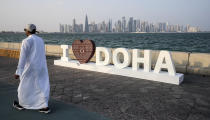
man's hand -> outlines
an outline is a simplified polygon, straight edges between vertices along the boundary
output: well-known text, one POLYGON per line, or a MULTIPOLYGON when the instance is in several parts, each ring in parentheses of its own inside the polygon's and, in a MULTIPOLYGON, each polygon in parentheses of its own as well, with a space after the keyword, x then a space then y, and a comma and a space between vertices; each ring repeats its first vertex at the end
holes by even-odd
POLYGON ((17 74, 14 75, 15 79, 19 79, 19 75, 15 75, 17 74))

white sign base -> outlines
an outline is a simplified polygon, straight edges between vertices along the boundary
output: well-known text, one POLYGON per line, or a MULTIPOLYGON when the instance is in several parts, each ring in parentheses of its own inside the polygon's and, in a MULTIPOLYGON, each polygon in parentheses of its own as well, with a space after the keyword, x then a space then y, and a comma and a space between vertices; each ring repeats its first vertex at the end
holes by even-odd
POLYGON ((167 74, 169 73, 167 72, 162 71, 159 73, 155 73, 154 71, 148 72, 146 72, 142 69, 137 70, 137 71, 131 69, 133 68, 129 67, 128 67, 121 69, 116 68, 114 65, 106 65, 108 66, 96 65, 95 63, 91 62, 85 64, 81 64, 76 60, 66 61, 58 60, 54 60, 54 65, 79 69, 93 71, 98 72, 111 74, 125 76, 129 77, 138 78, 142 79, 155 81, 167 83, 179 85, 183 80, 184 79, 184 75, 180 73, 176 73, 175 76, 167 74))

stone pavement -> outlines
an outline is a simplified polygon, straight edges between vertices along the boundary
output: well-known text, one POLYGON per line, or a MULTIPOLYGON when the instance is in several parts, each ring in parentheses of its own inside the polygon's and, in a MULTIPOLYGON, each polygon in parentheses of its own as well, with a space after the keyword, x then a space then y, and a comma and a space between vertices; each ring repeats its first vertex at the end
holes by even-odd
MULTIPOLYGON (((115 120, 210 120, 210 76, 202 76, 189 74, 185 75, 184 82, 180 86, 163 83, 132 78, 101 73, 94 72, 75 69, 56 66, 53 65, 53 60, 58 58, 52 57, 48 57, 48 66, 50 78, 51 88, 51 98, 61 101, 65 103, 74 104, 75 106, 85 110, 89 112, 95 112, 101 114, 106 117, 115 120)), ((13 79, 13 74, 15 71, 18 60, 9 58, 0 57, 0 82, 8 83, 17 86, 19 81, 13 79)))
POLYGON ((109 120, 95 113, 88 112, 84 110, 73 105, 68 104, 68 105, 62 102, 59 102, 54 100, 50 100, 49 104, 52 110, 53 111, 49 114, 45 114, 37 112, 39 111, 33 110, 27 110, 19 111, 13 108, 12 105, 13 100, 16 99, 17 101, 17 87, 13 85, 10 85, 0 82, 0 100, 1 98, 0 107, 1 105, 0 112, 0 119, 3 120, 109 120))
POLYGON ((59 101, 50 98, 49 105, 52 111, 48 114, 39 113, 37 110, 24 110, 20 111, 13 108, 12 105, 13 101, 18 99, 17 98, 17 92, 18 80, 14 79, 12 74, 14 74, 14 68, 16 65, 17 60, 8 58, 4 58, 0 57, 0 120, 111 120, 107 118, 106 118, 99 114, 93 112, 89 112, 73 104, 69 104, 59 101))

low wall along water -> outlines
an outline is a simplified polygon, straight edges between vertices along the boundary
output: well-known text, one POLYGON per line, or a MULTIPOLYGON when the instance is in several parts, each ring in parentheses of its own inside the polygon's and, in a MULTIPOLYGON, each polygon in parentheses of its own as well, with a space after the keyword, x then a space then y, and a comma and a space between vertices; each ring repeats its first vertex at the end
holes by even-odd
MULTIPOLYGON (((181 52, 171 51, 173 61, 177 72, 182 73, 188 73, 204 75, 210 75, 210 54, 206 53, 199 53, 181 52)), ((15 58, 19 58, 19 51, 21 47, 21 43, 2 42, 0 42, 0 56, 7 56, 15 58)), ((62 47, 61 49, 60 45, 51 45, 47 44, 45 45, 46 55, 51 56, 62 56, 63 52, 62 47)), ((155 65, 159 54, 159 51, 157 50, 152 50, 152 67, 153 69, 155 65)), ((75 59, 75 57, 71 49, 69 51, 70 57, 71 59, 75 59)), ((95 62, 95 59, 96 61, 95 54, 92 59, 89 61, 95 62)), ((141 52, 143 53, 143 49, 141 52)), ((115 48, 111 49, 114 50, 114 49, 115 48)))

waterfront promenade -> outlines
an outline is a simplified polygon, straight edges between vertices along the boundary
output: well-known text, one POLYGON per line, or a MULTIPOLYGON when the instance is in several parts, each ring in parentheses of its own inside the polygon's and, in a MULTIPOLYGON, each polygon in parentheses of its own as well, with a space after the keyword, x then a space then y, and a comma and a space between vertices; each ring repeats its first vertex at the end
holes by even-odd
POLYGON ((180 86, 132 78, 107 74, 62 67, 53 65, 53 60, 60 59, 60 57, 49 57, 48 55, 47 59, 50 78, 51 90, 51 98, 50 105, 53 111, 50 115, 45 115, 32 111, 15 111, 11 106, 11 102, 16 96, 16 90, 18 83, 13 77, 17 64, 18 60, 16 59, 5 57, 0 57, 0 65, 1 107, 1 117, 12 120, 16 118, 22 119, 23 118, 30 118, 30 117, 46 119, 60 119, 85 120, 98 120, 102 119, 123 120, 210 120, 210 76, 205 76, 189 74, 185 74, 185 78, 183 83, 180 86))

